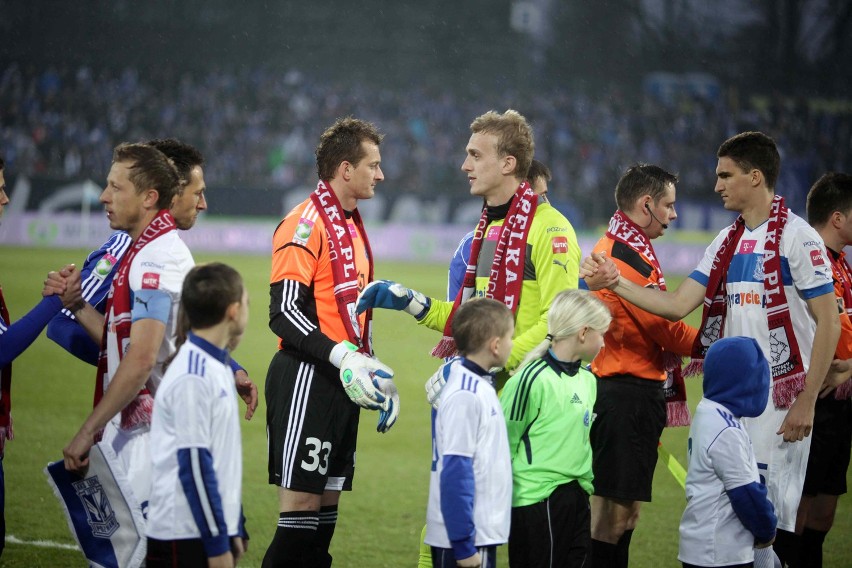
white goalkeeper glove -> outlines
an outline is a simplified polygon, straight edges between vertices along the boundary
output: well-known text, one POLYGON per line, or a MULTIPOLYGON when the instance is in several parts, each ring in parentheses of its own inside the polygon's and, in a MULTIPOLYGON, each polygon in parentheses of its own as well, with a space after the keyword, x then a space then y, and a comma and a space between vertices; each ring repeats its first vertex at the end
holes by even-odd
POLYGON ((347 396, 360 407, 374 410, 387 407, 385 395, 379 390, 376 377, 390 379, 393 375, 393 370, 376 359, 357 351, 355 346, 347 340, 336 345, 330 354, 329 361, 340 369, 340 379, 347 396))
POLYGON ((375 378, 374 382, 385 397, 385 402, 379 410, 379 418, 377 426, 377 431, 381 433, 386 433, 395 423, 399 415, 400 409, 400 401, 398 391, 392 379, 388 378, 375 378))
POLYGON ((442 365, 438 369, 425 383, 425 388, 427 395, 427 399, 434 409, 438 409, 440 395, 449 375, 451 364, 460 357, 453 357, 448 360, 442 365))
POLYGON ((419 320, 423 318, 431 306, 431 299, 419 292, 409 289, 398 283, 387 280, 379 280, 369 283, 360 294, 357 302, 356 311, 360 314, 368 309, 375 308, 393 309, 400 311, 404 310, 419 320))

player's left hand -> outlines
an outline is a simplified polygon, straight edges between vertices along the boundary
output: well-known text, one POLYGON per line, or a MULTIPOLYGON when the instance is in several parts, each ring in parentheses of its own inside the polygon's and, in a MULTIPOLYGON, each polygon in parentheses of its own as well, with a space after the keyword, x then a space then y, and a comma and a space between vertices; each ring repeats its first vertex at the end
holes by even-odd
POLYGON ((586 257, 581 264, 579 272, 579 277, 583 279, 590 290, 594 291, 617 286, 620 274, 618 268, 612 260, 606 256, 605 252, 592 253, 590 257, 586 257))
POLYGON ((84 477, 89 467, 89 452, 94 443, 94 436, 86 433, 82 428, 63 450, 64 461, 65 469, 84 477))
POLYGON ((373 380, 374 384, 378 390, 384 394, 385 400, 379 409, 379 418, 377 427, 377 431, 381 433, 386 433, 395 423, 399 415, 400 409, 400 400, 397 388, 391 378, 386 378, 376 375, 373 380))
POLYGON ((437 410, 439 403, 440 395, 445 385, 450 369, 450 364, 456 359, 455 357, 450 359, 442 365, 436 371, 426 382, 424 386, 427 394, 427 400, 432 407, 437 410))
POLYGON ((385 280, 377 280, 367 285, 360 294, 357 301, 356 312, 360 314, 368 309, 375 308, 391 309, 401 311, 405 311, 419 320, 427 313, 431 306, 431 299, 419 292, 410 289, 396 282, 385 280))
POLYGON ((796 442, 801 441, 806 437, 810 435, 812 430, 814 417, 814 401, 807 396, 803 391, 792 404, 787 413, 777 433, 777 434, 782 435, 785 442, 796 442))
POLYGON ((5 450, 5 444, 8 439, 10 441, 14 439, 13 426, 13 422, 11 414, 9 416, 9 422, 8 426, 4 427, 0 427, 0 457, 3 457, 5 450))
POLYGON ((852 374, 852 364, 849 364, 852 360, 834 359, 830 367, 829 372, 824 381, 820 391, 819 398, 825 398, 839 386, 848 380, 852 374))
POLYGON ((235 383, 236 389, 239 395, 246 404, 245 420, 251 420, 258 405, 258 391, 257 387, 249 378, 245 370, 239 369, 234 374, 235 383))

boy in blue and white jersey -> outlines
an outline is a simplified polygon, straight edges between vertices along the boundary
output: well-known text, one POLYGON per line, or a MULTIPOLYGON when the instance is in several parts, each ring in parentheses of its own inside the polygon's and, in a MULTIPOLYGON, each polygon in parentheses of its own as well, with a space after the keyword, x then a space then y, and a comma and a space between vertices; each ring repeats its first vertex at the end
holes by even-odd
POLYGON ((241 498, 242 459, 237 397, 232 373, 228 365, 229 351, 237 345, 246 327, 248 315, 248 297, 239 274, 226 264, 213 263, 195 267, 187 275, 182 288, 181 310, 190 329, 185 342, 170 363, 161 383, 155 400, 150 442, 152 465, 152 483, 146 532, 148 537, 147 566, 208 566, 208 561, 217 561, 223 566, 234 566, 245 548, 241 498))
POLYGON ((707 352, 704 364, 704 397, 698 404, 690 431, 686 489, 687 505, 680 524, 679 558, 685 567, 698 566, 753 566, 755 548, 769 547, 775 538, 777 521, 773 506, 768 498, 766 486, 760 476, 751 440, 741 421, 745 417, 760 416, 768 402, 770 375, 769 366, 758 343, 750 337, 726 337, 716 341, 707 352))
POLYGON ((508 541, 511 512, 512 477, 507 432, 499 401, 488 369, 505 365, 511 351, 514 326, 511 311, 502 303, 491 299, 481 298, 465 302, 455 314, 452 325, 454 338, 461 356, 445 366, 447 382, 442 391, 440 408, 432 413, 433 457, 425 542, 432 547, 433 566, 441 568, 460 566, 496 567, 496 547, 508 541))

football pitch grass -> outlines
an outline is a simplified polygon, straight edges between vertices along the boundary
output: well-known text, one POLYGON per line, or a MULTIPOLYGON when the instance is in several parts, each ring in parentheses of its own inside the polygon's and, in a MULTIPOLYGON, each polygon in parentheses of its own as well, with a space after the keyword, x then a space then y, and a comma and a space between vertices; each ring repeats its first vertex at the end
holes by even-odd
MULTIPOLYGON (((440 334, 417 325, 408 314, 377 310, 374 320, 374 345, 378 357, 393 368, 401 399, 401 415, 396 425, 386 435, 375 432, 377 413, 362 411, 354 491, 343 494, 332 550, 335 566, 343 568, 402 567, 416 565, 420 532, 424 524, 431 454, 429 414, 423 384, 439 363, 428 355, 440 334)), ((59 505, 41 472, 47 463, 61 458, 61 453, 91 409, 95 370, 71 356, 43 335, 14 364, 13 412, 16 439, 7 444, 5 461, 7 534, 17 540, 7 542, 0 567, 71 567, 87 565, 80 553, 66 548, 74 544, 59 505)), ((239 269, 249 289, 251 305, 249 328, 234 355, 258 385, 261 394, 259 407, 252 421, 241 421, 243 438, 243 503, 251 541, 241 566, 258 567, 277 524, 277 497, 275 488, 267 484, 264 383, 267 367, 276 347, 276 338, 267 326, 269 259, 264 256, 197 254, 196 262, 220 260, 239 269)), ((661 462, 654 476, 653 502, 645 505, 631 545, 631 567, 677 567, 678 524, 685 502, 684 492, 661 462)), ((88 251, 0 247, 0 279, 13 322, 38 302, 45 273, 72 261, 80 265, 88 251)), ((435 297, 445 297, 446 266, 377 262, 376 278, 394 279, 435 297)), ((847 496, 840 503, 835 525, 826 541, 825 567, 850 566, 852 518, 847 496)), ((665 430, 662 443, 684 465, 688 427, 665 430)), ((700 380, 687 381, 691 409, 700 400, 700 380)), ((507 548, 500 547, 498 566, 507 567, 507 548)), ((688 321, 697 325, 697 312, 688 321)))

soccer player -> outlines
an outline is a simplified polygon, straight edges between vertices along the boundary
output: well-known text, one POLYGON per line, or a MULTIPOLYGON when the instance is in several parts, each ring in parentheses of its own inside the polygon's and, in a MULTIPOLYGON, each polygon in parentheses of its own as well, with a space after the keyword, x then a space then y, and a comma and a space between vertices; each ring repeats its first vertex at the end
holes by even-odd
POLYGON ((359 290, 373 280, 373 261, 369 241, 357 207, 358 201, 373 198, 376 184, 384 179, 379 148, 382 136, 373 124, 351 117, 339 119, 322 134, 316 150, 318 188, 286 216, 274 232, 270 292, 270 327, 280 339, 279 347, 270 364, 266 381, 269 483, 278 486, 279 508, 278 527, 263 561, 263 567, 331 566, 332 558, 328 551, 336 524, 340 492, 352 489, 360 407, 380 410, 378 430, 385 433, 393 424, 399 413, 399 400, 391 370, 372 356, 370 314, 355 316, 355 304, 359 290))
POLYGON ((462 303, 474 295, 491 297, 505 303, 515 314, 514 347, 504 370, 497 378, 498 387, 502 385, 527 352, 542 341, 547 332, 547 311, 555 295, 566 288, 576 288, 580 253, 574 230, 562 214, 548 204, 539 205, 537 197, 526 180, 534 149, 532 130, 523 116, 512 109, 501 114, 491 111, 476 118, 471 125, 472 134, 466 148, 467 156, 461 168, 468 176, 471 194, 483 198, 485 205, 471 245, 471 252, 463 284, 453 302, 436 300, 394 282, 380 280, 366 287, 358 300, 359 313, 371 308, 386 308, 407 311, 422 325, 445 332, 443 339, 431 354, 441 357, 452 355, 455 349, 450 333, 454 313, 462 303))
POLYGON ((689 437, 686 488, 687 504, 680 523, 679 559, 685 568, 721 566, 753 566, 754 550, 769 547, 774 539, 777 520, 765 486, 761 481, 751 441, 742 424, 742 418, 760 416, 767 404, 770 380, 769 367, 760 347, 752 337, 726 337, 714 342, 707 351, 704 366, 704 396, 698 404, 689 437))
POLYGON ((475 567, 496 568, 496 547, 506 542, 509 535, 512 494, 511 465, 506 427, 494 385, 494 377, 487 369, 504 366, 512 349, 514 325, 512 313, 503 303, 491 299, 482 298, 464 304, 457 312, 453 322, 452 333, 461 356, 445 366, 447 379, 439 409, 432 414, 433 450, 427 518, 426 543, 432 547, 432 565, 436 568, 475 567))
MULTIPOLYGON (((12 361, 27 349, 39 335, 52 317, 62 308, 76 305, 81 301, 80 288, 80 274, 72 264, 64 268, 69 277, 66 283, 56 283, 45 281, 42 300, 23 317, 12 324, 2 291, 0 286, 0 555, 5 547, 5 480, 3 466, 6 441, 14 439, 11 411, 12 361)), ((5 161, 0 156, 0 218, 2 216, 6 205, 10 202, 6 192, 5 174, 5 161)))
POLYGON ((248 295, 238 271, 220 262, 193 267, 183 281, 180 309, 190 328, 188 335, 169 364, 156 395, 150 436, 153 482, 146 528, 148 568, 234 566, 245 549, 241 496, 242 462, 240 429, 234 382, 228 360, 245 330, 248 319, 248 295))
MULTIPOLYGON (((718 337, 743 336, 756 338, 770 364, 773 378, 771 402, 760 416, 743 420, 754 445, 757 461, 779 519, 775 547, 779 557, 786 563, 805 474, 816 398, 830 366, 840 330, 829 265, 826 260, 822 239, 812 227, 784 206, 784 199, 774 191, 781 160, 774 140, 759 132, 744 132, 725 141, 718 150, 716 193, 720 194, 725 208, 741 213, 736 221, 718 234, 693 273, 672 293, 639 286, 620 274, 610 258, 596 254, 584 260, 581 275, 592 290, 606 287, 640 308, 675 321, 681 319, 703 303, 702 323, 691 356, 698 365, 709 347, 718 337)), ((764 549, 755 562, 760 566, 771 558, 771 549, 764 549)))
POLYGON ((185 276, 194 264, 190 251, 179 237, 169 207, 179 184, 179 175, 166 156, 154 147, 142 144, 121 144, 115 148, 106 187, 100 196, 112 228, 125 231, 132 237, 132 243, 113 281, 107 304, 105 325, 103 316, 87 302, 73 314, 93 339, 104 333, 105 356, 99 360, 95 408, 63 451, 66 470, 83 475, 88 467, 88 451, 103 432, 104 443, 112 445, 128 476, 133 493, 142 509, 146 510, 150 488, 151 463, 148 442, 154 395, 162 378, 162 363, 174 350, 175 328, 181 288, 185 276))
MULTIPOLYGON (((594 292, 608 307, 615 319, 606 334, 603 348, 592 362, 592 370, 597 378, 596 418, 591 429, 592 447, 594 451, 595 493, 591 498, 593 559, 600 565, 626 568, 629 563, 629 545, 640 514, 641 503, 651 501, 653 476, 657 460, 659 439, 669 417, 668 425, 688 425, 689 419, 681 368, 681 357, 690 354, 697 330, 681 322, 672 322, 638 308, 608 290, 594 292), (673 380, 667 383, 670 372, 673 380)), ((637 164, 627 169, 616 185, 615 198, 617 207, 606 233, 595 245, 594 252, 606 254, 617 266, 622 276, 639 286, 666 289, 663 271, 651 241, 661 236, 677 217, 675 209, 677 176, 655 165, 637 164)))
MULTIPOLYGON (((170 159, 177 169, 181 180, 177 195, 169 209, 179 230, 188 230, 193 227, 200 212, 207 209, 204 174, 204 158, 200 151, 191 145, 172 138, 151 140, 145 143, 158 149, 170 159)), ((104 313, 109 289, 120 262, 130 245, 131 238, 126 231, 118 231, 112 234, 107 242, 88 256, 81 270, 83 283, 84 299, 100 313, 104 313)), ((80 359, 96 366, 100 349, 100 340, 94 341, 82 326, 78 325, 70 311, 64 310, 52 319, 47 328, 48 337, 80 359)), ((257 406, 257 388, 249 378, 244 368, 231 358, 230 363, 233 370, 239 394, 247 404, 246 419, 250 419, 257 406)))
MULTIPOLYGON (((839 497, 847 492, 846 474, 850 460, 850 447, 852 443, 852 382, 848 381, 832 392, 826 387, 816 403, 811 447, 802 497, 798 512, 797 533, 801 535, 798 561, 789 564, 796 567, 822 567, 822 545, 833 524, 839 497)), ((808 222, 815 228, 824 241, 833 273, 835 297, 841 324, 841 335, 834 355, 838 362, 852 362, 852 271, 843 251, 844 247, 852 244, 852 175, 841 173, 826 173, 810 189, 807 199, 808 222)))
POLYGON ((509 379, 499 397, 507 425, 513 473, 512 516, 509 544, 509 564, 515 568, 585 567, 591 551, 589 496, 593 492, 592 453, 590 431, 597 390, 594 374, 581 366, 581 360, 591 361, 604 345, 604 335, 612 320, 608 307, 586 290, 566 290, 556 296, 548 313, 548 333, 544 341, 527 355, 519 370, 509 379))

